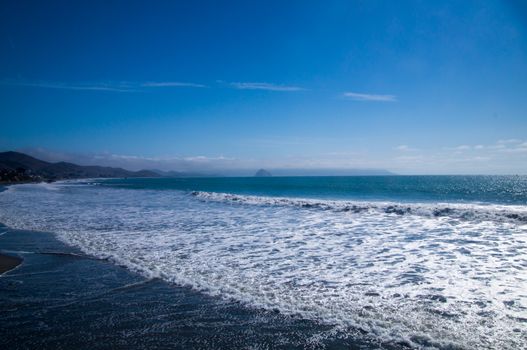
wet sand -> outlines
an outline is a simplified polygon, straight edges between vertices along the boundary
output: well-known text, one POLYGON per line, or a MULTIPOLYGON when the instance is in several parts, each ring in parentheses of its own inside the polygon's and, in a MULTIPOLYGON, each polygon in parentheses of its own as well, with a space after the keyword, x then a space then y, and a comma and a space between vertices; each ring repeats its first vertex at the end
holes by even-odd
MULTIPOLYGON (((282 314, 274 311, 247 307, 236 301, 206 295, 190 288, 169 283, 157 278, 149 279, 108 261, 85 256, 82 252, 57 240, 54 235, 49 233, 10 229, 0 224, 0 232, 8 231, 0 237, 0 247, 6 252, 18 252, 23 258, 23 263, 17 269, 17 273, 5 273, 0 279, 0 344, 6 349, 77 349, 82 350, 143 349, 299 349, 312 348, 368 350, 380 348, 379 344, 356 338, 346 333, 335 333, 332 326, 282 314)), ((382 347, 389 350, 401 350, 405 347, 388 345, 382 347)))
POLYGON ((22 261, 22 259, 17 257, 7 256, 9 255, 0 254, 0 274, 2 274, 18 266, 22 261))

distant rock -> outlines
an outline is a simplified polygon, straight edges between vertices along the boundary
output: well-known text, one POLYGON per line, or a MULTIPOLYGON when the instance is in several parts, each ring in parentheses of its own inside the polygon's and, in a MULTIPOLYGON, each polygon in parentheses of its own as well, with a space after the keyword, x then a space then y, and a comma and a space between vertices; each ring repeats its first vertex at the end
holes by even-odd
POLYGON ((255 177, 271 177, 272 175, 271 173, 264 169, 261 169, 256 172, 255 177))

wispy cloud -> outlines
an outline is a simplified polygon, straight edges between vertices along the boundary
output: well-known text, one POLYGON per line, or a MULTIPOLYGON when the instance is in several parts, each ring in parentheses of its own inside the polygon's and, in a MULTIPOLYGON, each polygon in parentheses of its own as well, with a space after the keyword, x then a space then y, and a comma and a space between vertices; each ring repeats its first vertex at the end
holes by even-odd
POLYGON ((50 82, 38 81, 34 82, 22 81, 15 81, 5 80, 0 82, 1 85, 14 86, 43 88, 54 89, 77 90, 100 91, 128 92, 135 91, 129 84, 119 83, 110 84, 108 83, 84 83, 72 84, 60 82, 50 82))
POLYGON ((470 150, 472 147, 469 145, 460 145, 456 147, 455 146, 454 150, 461 151, 470 150))
POLYGON ((226 157, 222 156, 215 157, 201 156, 196 156, 184 157, 183 160, 191 162, 206 162, 225 161, 233 161, 237 159, 235 158, 230 157, 226 157))
MULTIPOLYGON (((453 147, 444 147, 437 153, 443 157, 441 161, 453 163, 490 161, 497 163, 509 162, 520 164, 519 159, 524 159, 527 155, 527 142, 519 139, 508 139, 506 140, 499 140, 492 144, 460 145, 453 147)), ((525 173, 525 169, 520 169, 520 173, 525 173)))
POLYGON ((510 144, 521 143, 522 141, 523 140, 515 139, 502 139, 497 141, 497 144, 510 144))
POLYGON ((413 148, 407 145, 400 145, 394 148, 396 149, 396 150, 404 152, 417 151, 417 149, 415 148, 413 148))
POLYGON ((527 142, 519 143, 523 141, 519 140, 516 142, 511 146, 506 148, 503 148, 499 150, 500 152, 509 153, 523 154, 527 154, 527 142))
POLYGON ((279 91, 283 91, 287 92, 298 91, 302 91, 306 89, 296 86, 279 85, 275 84, 268 83, 254 82, 233 82, 229 84, 236 89, 251 90, 256 90, 279 91))
POLYGON ((453 147, 444 147, 443 149, 447 151, 454 151, 458 153, 465 152, 489 152, 512 153, 527 153, 527 142, 519 139, 507 139, 505 140, 499 140, 492 144, 482 145, 484 144, 470 145, 460 145, 453 147))
POLYGON ((424 158, 424 156, 420 155, 406 155, 402 156, 399 156, 394 158, 395 160, 400 162, 407 163, 421 162, 424 158))
POLYGON ((188 87, 203 88, 208 87, 205 85, 196 83, 180 82, 148 82, 141 84, 141 86, 146 87, 188 87))
POLYGON ((9 86, 29 87, 53 89, 75 90, 94 91, 125 92, 132 92, 143 91, 149 88, 189 87, 202 88, 207 87, 204 85, 195 83, 181 82, 94 82, 71 83, 61 82, 39 81, 11 80, 0 80, 0 85, 9 86))
POLYGON ((504 149, 507 147, 503 144, 494 144, 496 145, 492 145, 484 146, 484 147, 491 150, 499 150, 504 149))
POLYGON ((370 94, 351 92, 346 92, 342 94, 346 98, 347 98, 358 101, 367 101, 388 102, 396 102, 397 100, 396 96, 392 95, 386 95, 370 94))

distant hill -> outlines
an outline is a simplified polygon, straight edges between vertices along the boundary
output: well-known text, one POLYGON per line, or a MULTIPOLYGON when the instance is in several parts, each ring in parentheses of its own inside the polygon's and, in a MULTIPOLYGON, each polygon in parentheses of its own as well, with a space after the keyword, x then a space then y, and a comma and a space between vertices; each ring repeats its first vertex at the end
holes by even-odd
POLYGON ((41 181, 51 181, 65 179, 88 178, 95 178, 106 177, 110 178, 119 177, 159 177, 157 173, 147 170, 135 171, 129 171, 121 168, 117 168, 96 166, 82 166, 66 162, 51 163, 43 161, 22 153, 9 151, 11 152, 0 152, 0 182, 18 182, 41 181))
POLYGON ((271 177, 272 175, 271 173, 264 169, 259 169, 255 174, 254 176, 257 177, 271 177))

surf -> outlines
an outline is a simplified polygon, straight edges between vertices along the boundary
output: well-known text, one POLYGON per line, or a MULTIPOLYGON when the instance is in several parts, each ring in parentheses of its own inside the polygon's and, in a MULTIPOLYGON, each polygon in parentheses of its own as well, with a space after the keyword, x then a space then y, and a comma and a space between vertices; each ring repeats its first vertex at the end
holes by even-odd
POLYGON ((250 308, 261 308, 330 325, 338 332, 351 333, 385 342, 424 348, 495 348, 512 349, 520 347, 526 334, 525 312, 527 305, 527 229, 522 220, 506 217, 512 213, 523 215, 525 207, 496 204, 458 203, 414 203, 292 198, 167 189, 134 189, 96 185, 53 184, 53 190, 46 186, 14 186, 0 194, 0 221, 11 227, 53 232, 64 242, 79 248, 86 254, 108 260, 150 278, 159 278, 222 299, 235 300, 250 308))

